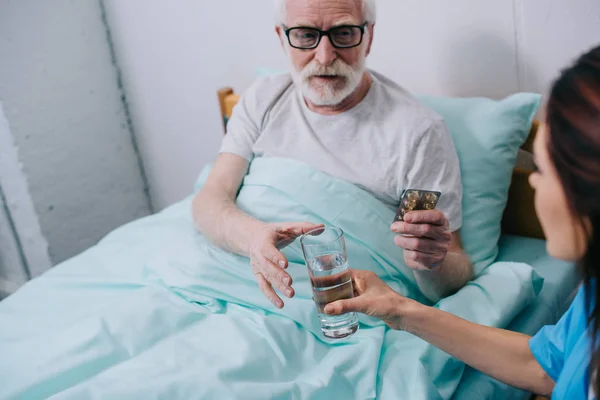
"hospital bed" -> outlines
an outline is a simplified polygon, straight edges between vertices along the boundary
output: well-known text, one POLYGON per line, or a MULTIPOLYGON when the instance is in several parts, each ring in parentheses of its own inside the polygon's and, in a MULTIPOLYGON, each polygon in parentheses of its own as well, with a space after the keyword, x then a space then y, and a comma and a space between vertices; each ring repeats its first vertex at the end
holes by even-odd
MULTIPOLYGON (((534 193, 529 183, 529 176, 533 171, 531 161, 534 140, 539 126, 539 121, 534 121, 529 136, 521 148, 520 163, 514 169, 506 208, 502 222, 502 237, 500 241, 500 251, 498 260, 527 262, 544 278, 544 286, 537 299, 517 316, 509 325, 508 329, 526 334, 533 335, 544 325, 556 323, 569 306, 576 293, 579 282, 573 265, 562 262, 552 258, 546 253, 544 234, 534 208, 534 193)), ((458 399, 508 399, 529 398, 529 394, 497 381, 467 366, 460 385, 453 398, 458 399)), ((223 134, 227 134, 227 124, 240 97, 232 87, 222 87, 217 93, 223 126, 223 134)))
MULTIPOLYGON (((392 331, 381 322, 361 315, 359 332, 347 339, 336 341, 323 338, 315 312, 310 284, 297 242, 282 250, 289 259, 296 295, 279 311, 258 291, 248 260, 215 247, 194 229, 190 211, 192 195, 156 214, 119 227, 94 246, 33 280, 0 303, 0 399, 85 399, 89 398, 148 399, 414 399, 510 399, 530 396, 477 373, 436 348, 404 332, 392 331)), ((339 226, 345 230, 348 255, 353 265, 372 270, 397 291, 425 302, 392 241, 388 227, 395 213, 356 186, 335 179, 294 160, 262 158, 254 160, 237 198, 238 207, 265 221, 294 220, 310 220, 339 226), (289 177, 310 184, 303 187, 289 177)), ((528 169, 518 168, 514 170, 497 260, 457 293, 432 305, 486 325, 504 327, 531 334, 545 324, 554 323, 566 308, 577 284, 572 267, 547 256, 542 232, 533 210, 532 192, 527 183, 528 169)), ((238 98, 231 89, 219 91, 224 130, 238 98)), ((210 171, 210 164, 200 174, 193 189, 200 190, 210 171)), ((535 123, 522 151, 529 152, 537 127, 535 123)))

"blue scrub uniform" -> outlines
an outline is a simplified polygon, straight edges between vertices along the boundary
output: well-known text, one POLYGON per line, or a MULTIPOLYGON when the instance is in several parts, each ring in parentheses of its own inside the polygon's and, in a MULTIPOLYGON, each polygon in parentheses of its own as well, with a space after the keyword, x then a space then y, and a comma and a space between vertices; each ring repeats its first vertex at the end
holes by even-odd
POLYGON ((585 293, 582 286, 579 291, 571 306, 556 325, 543 327, 530 341, 529 346, 534 356, 546 372, 556 383, 552 398, 554 400, 566 399, 573 400, 581 399, 585 400, 598 398, 590 388, 590 380, 589 365, 591 357, 591 339, 588 327, 588 312, 592 307, 586 308, 585 293))

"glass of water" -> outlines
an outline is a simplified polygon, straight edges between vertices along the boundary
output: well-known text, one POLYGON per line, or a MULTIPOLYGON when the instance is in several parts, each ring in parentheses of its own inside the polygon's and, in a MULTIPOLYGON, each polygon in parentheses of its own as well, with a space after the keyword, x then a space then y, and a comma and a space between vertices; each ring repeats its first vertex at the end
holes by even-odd
POLYGON ((349 336, 358 331, 358 317, 356 313, 349 313, 338 316, 330 316, 324 313, 324 309, 327 304, 338 300, 352 298, 354 294, 343 231, 336 227, 323 227, 312 230, 303 235, 300 240, 304 256, 309 273, 312 286, 314 300, 323 333, 326 337, 337 339, 349 336))

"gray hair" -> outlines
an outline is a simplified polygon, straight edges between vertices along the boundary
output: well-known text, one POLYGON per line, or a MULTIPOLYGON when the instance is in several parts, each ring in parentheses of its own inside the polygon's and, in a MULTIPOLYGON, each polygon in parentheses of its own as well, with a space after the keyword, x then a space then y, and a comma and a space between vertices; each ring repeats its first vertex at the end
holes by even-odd
MULTIPOLYGON (((371 24, 376 22, 376 0, 361 0, 363 4, 363 13, 365 21, 371 24)), ((276 24, 281 24, 285 21, 286 17, 286 4, 287 0, 275 0, 276 13, 275 16, 276 20, 276 24)))

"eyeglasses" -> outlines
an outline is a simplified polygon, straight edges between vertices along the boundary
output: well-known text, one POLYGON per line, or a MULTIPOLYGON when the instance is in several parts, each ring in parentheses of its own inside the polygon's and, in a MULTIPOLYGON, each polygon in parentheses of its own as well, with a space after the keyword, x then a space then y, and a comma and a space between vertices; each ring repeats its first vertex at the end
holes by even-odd
POLYGON ((361 45, 365 29, 368 23, 366 23, 361 26, 353 25, 347 25, 337 26, 326 31, 323 31, 315 28, 303 27, 296 27, 288 28, 284 25, 285 33, 291 46, 295 48, 304 50, 313 49, 318 47, 323 36, 327 36, 332 44, 335 48, 344 49, 351 48, 361 45))

